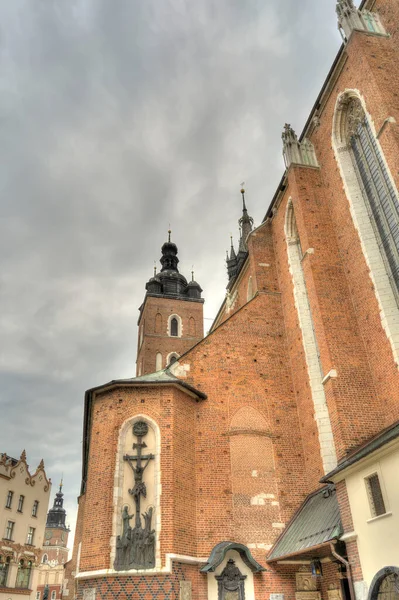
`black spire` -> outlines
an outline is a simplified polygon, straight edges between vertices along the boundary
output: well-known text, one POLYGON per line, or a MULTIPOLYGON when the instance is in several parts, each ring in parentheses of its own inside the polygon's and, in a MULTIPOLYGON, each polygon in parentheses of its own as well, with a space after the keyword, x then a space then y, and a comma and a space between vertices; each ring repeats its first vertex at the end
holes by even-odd
POLYGON ((245 189, 241 187, 242 201, 243 205, 242 212, 242 216, 239 220, 240 240, 239 239, 238 253, 236 254, 233 246, 233 242, 231 237, 231 245, 230 256, 226 259, 229 282, 228 288, 230 287, 234 278, 238 275, 240 269, 246 258, 248 250, 246 241, 254 223, 253 218, 249 216, 245 202, 245 189))
POLYGON ((248 249, 247 248, 246 241, 249 234, 252 230, 253 222, 253 218, 248 215, 248 213, 245 202, 245 190, 243 187, 241 190, 243 206, 242 212, 242 216, 239 220, 240 234, 239 251, 239 255, 241 251, 242 252, 246 253, 248 249))
POLYGON ((66 511, 63 507, 63 495, 62 490, 63 484, 61 479, 59 490, 56 494, 54 501, 53 507, 48 511, 47 518, 46 527, 54 527, 66 530, 69 528, 65 525, 66 511))
POLYGON ((234 248, 232 235, 231 238, 230 258, 227 252, 226 264, 227 262, 227 268, 229 280, 236 276, 237 270, 237 257, 234 248))

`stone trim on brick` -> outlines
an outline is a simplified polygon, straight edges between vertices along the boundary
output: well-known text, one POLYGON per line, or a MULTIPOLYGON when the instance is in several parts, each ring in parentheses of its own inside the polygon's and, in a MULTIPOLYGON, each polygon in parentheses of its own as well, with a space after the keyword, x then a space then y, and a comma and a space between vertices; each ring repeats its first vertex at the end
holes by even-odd
POLYGON ((297 312, 299 324, 302 334, 302 340, 307 368, 312 399, 314 406, 314 417, 317 425, 320 449, 324 473, 328 473, 337 466, 337 459, 330 418, 323 386, 322 374, 317 345, 304 275, 301 263, 303 257, 300 248, 300 243, 296 226, 293 204, 291 197, 288 202, 286 211, 285 230, 289 268, 293 284, 294 301, 297 312))

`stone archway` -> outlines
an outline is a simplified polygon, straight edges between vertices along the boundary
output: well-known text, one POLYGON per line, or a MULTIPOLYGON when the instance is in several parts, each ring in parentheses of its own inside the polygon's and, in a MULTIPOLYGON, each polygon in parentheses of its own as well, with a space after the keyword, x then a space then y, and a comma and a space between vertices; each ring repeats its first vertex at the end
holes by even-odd
POLYGON ((368 598, 368 600, 399 600, 399 568, 391 566, 387 566, 377 572, 371 583, 368 598))

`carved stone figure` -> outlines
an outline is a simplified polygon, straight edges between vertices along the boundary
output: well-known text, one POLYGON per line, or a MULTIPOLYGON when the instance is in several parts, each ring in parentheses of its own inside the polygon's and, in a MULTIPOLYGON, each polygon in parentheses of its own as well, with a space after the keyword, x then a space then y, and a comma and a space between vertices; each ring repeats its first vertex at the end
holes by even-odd
POLYGON ((115 570, 146 569, 155 567, 155 530, 151 528, 153 508, 149 508, 147 512, 141 514, 140 508, 142 497, 146 498, 147 492, 143 476, 144 472, 150 461, 155 458, 153 454, 143 455, 142 450, 148 446, 141 440, 148 434, 148 426, 144 421, 134 423, 133 433, 137 438, 137 443, 133 443, 133 449, 137 451, 137 455, 126 455, 122 458, 127 461, 133 473, 134 481, 134 487, 128 490, 135 500, 135 514, 129 515, 128 506, 124 507, 122 511, 122 535, 116 537, 116 555, 114 565, 115 570), (135 525, 133 529, 130 525, 130 520, 135 516, 135 525), (143 528, 141 516, 145 523, 143 528))

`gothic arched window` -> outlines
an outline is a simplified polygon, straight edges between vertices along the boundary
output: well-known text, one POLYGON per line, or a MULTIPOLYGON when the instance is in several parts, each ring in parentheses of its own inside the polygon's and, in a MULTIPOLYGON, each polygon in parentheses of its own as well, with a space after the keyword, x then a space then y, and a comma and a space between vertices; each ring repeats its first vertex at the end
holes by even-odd
POLYGON ((380 306, 381 322, 392 347, 395 359, 398 360, 399 350, 399 342, 395 336, 397 312, 399 301, 399 204, 398 193, 391 177, 381 148, 363 102, 355 90, 348 90, 338 98, 334 117, 333 142, 336 158, 340 168, 350 206, 353 221, 359 235, 363 252, 373 284, 374 291, 380 306))
POLYGON ((388 275, 396 290, 399 291, 399 203, 397 193, 388 174, 386 165, 359 99, 351 98, 348 105, 347 140, 352 152, 353 159, 361 185, 373 225, 380 240, 380 249, 387 266, 388 275))
POLYGON ((170 366, 178 360, 179 356, 177 353, 173 352, 169 354, 167 358, 167 365, 170 366))
POLYGON ((176 318, 174 316, 171 320, 170 325, 170 335, 173 336, 178 336, 178 322, 176 318))

